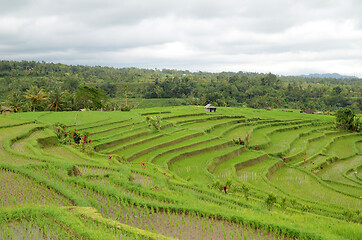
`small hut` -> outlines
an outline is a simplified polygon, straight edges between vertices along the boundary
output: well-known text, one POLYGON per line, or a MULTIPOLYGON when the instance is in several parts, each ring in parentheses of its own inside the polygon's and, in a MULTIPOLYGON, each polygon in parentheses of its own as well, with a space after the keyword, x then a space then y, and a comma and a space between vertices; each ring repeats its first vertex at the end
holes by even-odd
POLYGON ((216 107, 210 104, 207 104, 205 107, 205 111, 208 112, 216 112, 216 107))
POLYGON ((13 109, 9 108, 10 107, 1 106, 0 113, 3 114, 8 114, 14 112, 13 109))
POLYGON ((313 114, 316 112, 315 110, 311 109, 303 109, 305 110, 301 110, 300 113, 313 114))

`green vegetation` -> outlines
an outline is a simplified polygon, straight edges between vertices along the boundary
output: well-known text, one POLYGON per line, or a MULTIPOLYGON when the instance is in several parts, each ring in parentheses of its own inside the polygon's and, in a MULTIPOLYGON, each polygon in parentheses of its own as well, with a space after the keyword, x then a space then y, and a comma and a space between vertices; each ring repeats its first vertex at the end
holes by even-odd
POLYGON ((30 61, 2 61, 0 63, 0 102, 5 102, 1 105, 11 108, 14 111, 66 111, 84 109, 94 109, 113 110, 128 109, 152 107, 164 107, 180 105, 205 105, 210 103, 216 106, 245 106, 253 108, 282 108, 316 110, 327 113, 336 111, 341 107, 347 107, 358 114, 362 112, 361 89, 361 79, 308 78, 279 76, 270 73, 265 74, 242 72, 223 72, 219 73, 197 72, 193 73, 188 71, 128 68, 117 69, 106 67, 75 66, 60 64, 30 61), (33 97, 28 100, 23 96, 31 93, 33 97), (38 94, 39 99, 34 98, 38 94))
POLYGON ((357 239, 362 235, 360 210, 362 189, 361 172, 361 146, 362 138, 361 133, 335 129, 335 116, 306 114, 291 111, 219 107, 215 113, 206 113, 203 107, 191 106, 180 106, 144 109, 133 109, 129 111, 42 112, 12 113, 0 117, 0 239, 123 239, 337 239, 357 239))
POLYGON ((355 115, 351 109, 345 108, 341 108, 337 111, 336 116, 336 121, 337 127, 354 131, 359 131, 360 123, 359 117, 355 115))

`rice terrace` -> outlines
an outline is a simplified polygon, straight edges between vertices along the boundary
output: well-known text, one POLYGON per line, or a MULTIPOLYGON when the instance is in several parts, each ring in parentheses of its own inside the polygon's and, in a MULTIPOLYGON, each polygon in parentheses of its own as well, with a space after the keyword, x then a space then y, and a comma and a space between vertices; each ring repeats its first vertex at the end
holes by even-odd
POLYGON ((0 239, 230 239, 361 239, 362 233, 360 212, 362 191, 362 138, 360 133, 335 130, 335 116, 305 114, 289 111, 240 108, 218 108, 216 112, 205 112, 203 106, 180 106, 142 109, 135 109, 131 111, 31 112, 4 115, 0 117, 1 168, 0 195, 0 239))

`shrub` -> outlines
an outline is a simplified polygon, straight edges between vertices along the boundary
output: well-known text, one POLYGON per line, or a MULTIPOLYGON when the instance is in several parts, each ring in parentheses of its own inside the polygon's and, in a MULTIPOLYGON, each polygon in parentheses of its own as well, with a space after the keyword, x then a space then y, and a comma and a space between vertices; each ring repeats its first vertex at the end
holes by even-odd
POLYGON ((153 128, 158 131, 159 130, 161 129, 161 121, 159 116, 155 116, 157 117, 152 118, 154 117, 146 117, 146 121, 148 126, 152 128, 153 128))
POLYGON ((245 141, 241 140, 241 138, 238 138, 238 140, 233 139, 233 142, 237 145, 245 145, 245 141))
POLYGON ((355 131, 359 132, 359 117, 355 115, 353 111, 351 109, 347 108, 341 108, 337 111, 336 116, 336 127, 339 128, 348 130, 355 131))
POLYGON ((74 143, 79 144, 80 144, 81 139, 82 137, 81 138, 81 133, 80 133, 75 129, 74 128, 72 135, 72 136, 74 143))
POLYGON ((122 106, 121 109, 121 111, 130 111, 130 107, 128 106, 122 106))
POLYGON ((91 147, 92 139, 92 135, 89 137, 88 133, 82 133, 78 131, 75 129, 68 131, 66 129, 65 125, 61 124, 56 124, 55 127, 55 132, 58 139, 61 144, 70 145, 74 145, 82 152, 88 153, 89 154, 93 154, 94 150, 92 146, 91 147))

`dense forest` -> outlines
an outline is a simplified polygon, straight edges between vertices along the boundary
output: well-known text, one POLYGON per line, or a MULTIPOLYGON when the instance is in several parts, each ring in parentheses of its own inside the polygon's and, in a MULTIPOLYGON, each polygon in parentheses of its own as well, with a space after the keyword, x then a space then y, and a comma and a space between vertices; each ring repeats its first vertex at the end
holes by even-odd
POLYGON ((163 69, 117 68, 94 66, 69 65, 30 61, 0 61, 0 101, 2 105, 17 111, 52 110, 56 111, 77 110, 84 108, 95 109, 117 109, 121 107, 116 100, 122 98, 177 98, 184 99, 183 104, 201 104, 212 103, 219 106, 245 106, 255 108, 262 108, 267 107, 276 108, 315 109, 319 111, 335 111, 340 107, 348 107, 357 113, 362 113, 362 102, 361 93, 362 79, 354 78, 347 79, 295 77, 289 76, 277 76, 271 73, 265 74, 245 72, 223 72, 219 73, 197 72, 163 69))

